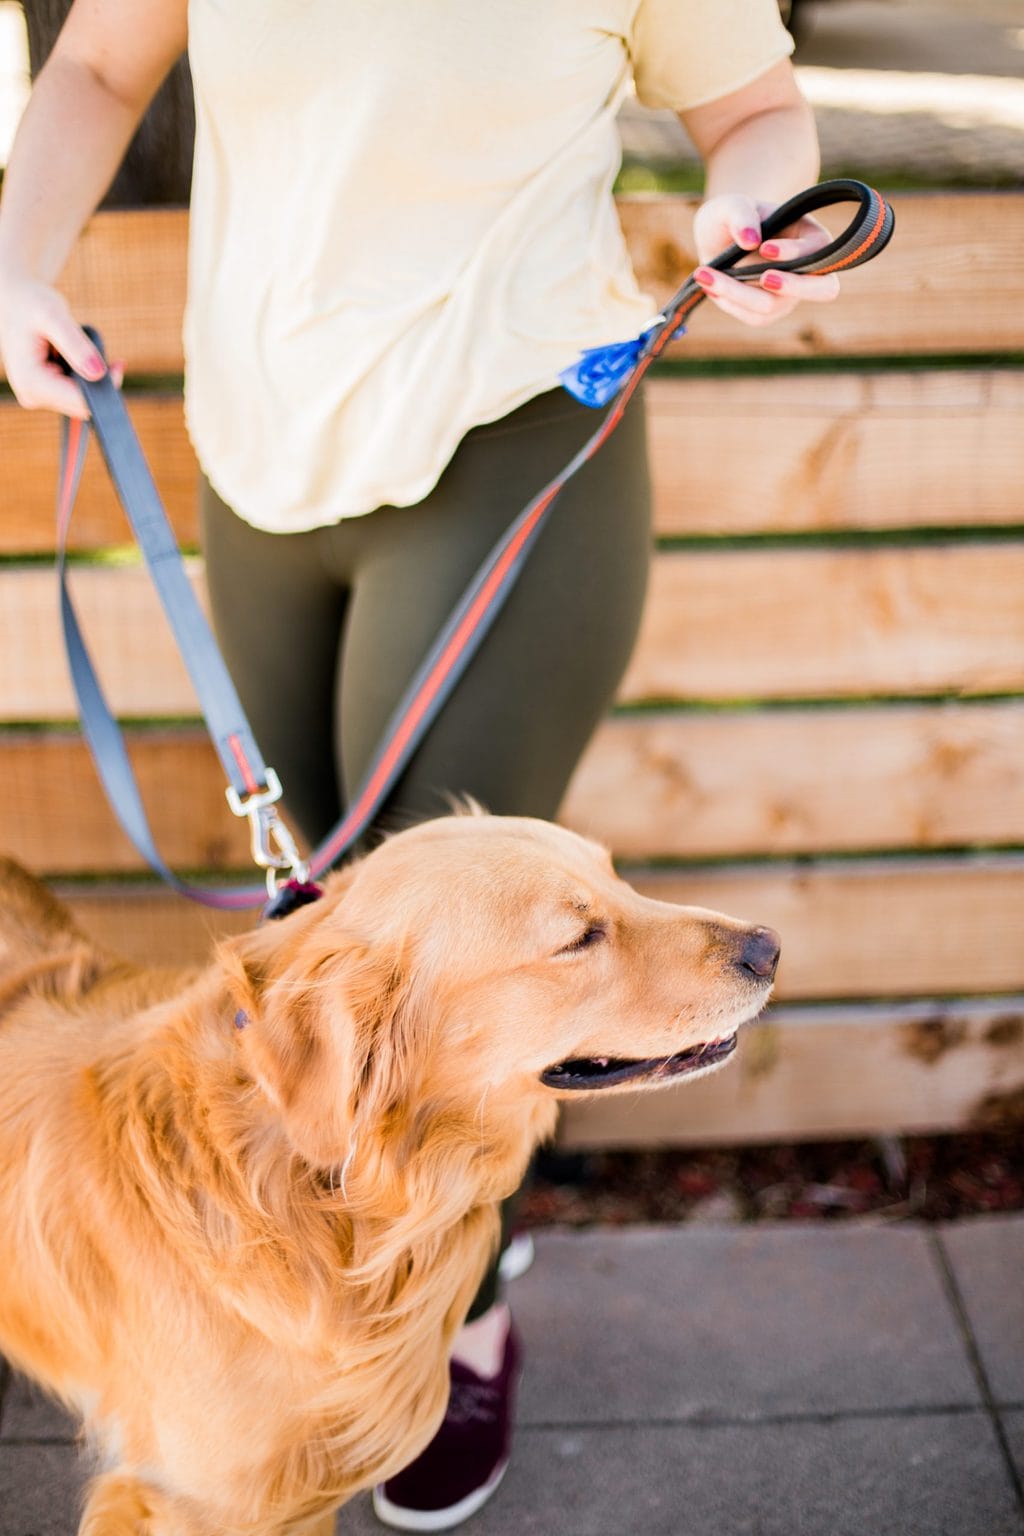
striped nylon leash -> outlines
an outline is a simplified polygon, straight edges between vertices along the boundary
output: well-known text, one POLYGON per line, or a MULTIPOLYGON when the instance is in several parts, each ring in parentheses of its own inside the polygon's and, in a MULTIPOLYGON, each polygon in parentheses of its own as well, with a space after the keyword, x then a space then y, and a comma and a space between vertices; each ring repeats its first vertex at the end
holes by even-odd
MULTIPOLYGON (((154 869, 180 893, 209 906, 235 911, 269 903, 265 915, 279 916, 319 894, 312 882, 340 860, 369 826, 497 617, 563 487, 598 451, 618 425, 650 365, 666 348, 706 294, 690 277, 637 342, 589 351, 567 375, 567 387, 584 399, 596 380, 598 397, 615 399, 597 429, 569 462, 519 514, 488 555, 443 626, 393 712, 367 772, 344 816, 308 860, 303 860, 276 809, 282 786, 262 759, 206 619, 193 594, 170 527, 120 394, 108 374, 95 383, 72 374, 82 391, 105 462, 147 564, 179 646, 228 781, 227 796, 233 812, 250 820, 253 861, 267 871, 266 885, 214 888, 197 886, 174 875, 156 848, 119 728, 103 694, 72 605, 65 574, 68 531, 89 437, 89 423, 65 420, 58 498, 57 570, 66 649, 84 733, 109 800, 126 834, 154 869)), ((844 271, 872 259, 890 241, 893 212, 881 195, 860 181, 838 178, 804 191, 778 207, 762 222, 762 240, 774 238, 805 215, 839 203, 854 203, 857 211, 844 232, 810 257, 735 266, 750 253, 733 245, 705 265, 751 282, 768 269, 820 273, 844 271)))

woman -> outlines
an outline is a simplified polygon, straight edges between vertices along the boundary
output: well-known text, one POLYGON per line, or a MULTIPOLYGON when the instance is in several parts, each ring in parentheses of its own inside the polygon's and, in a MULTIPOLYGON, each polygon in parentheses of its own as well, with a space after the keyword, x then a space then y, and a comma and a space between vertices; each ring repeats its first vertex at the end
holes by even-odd
MULTIPOLYGON (((201 524, 217 633, 263 751, 285 782, 289 813, 313 843, 335 822, 407 680, 474 569, 518 509, 569 459, 596 421, 557 385, 581 349, 637 335, 654 311, 634 283, 610 195, 619 155, 614 113, 632 80, 646 105, 675 108, 707 165, 706 195, 695 225, 703 262, 732 241, 757 250, 763 213, 818 177, 814 122, 796 87, 775 0, 309 0, 291 5, 216 0, 78 0, 34 90, 11 157, 0 214, 0 343, 12 387, 23 405, 84 416, 81 394, 49 359, 50 346, 87 378, 104 366, 52 285, 158 85, 187 43, 196 91, 197 134, 185 331, 187 420, 203 472, 201 524)), ((507 606, 387 806, 379 830, 443 811, 451 794, 472 794, 494 812, 552 817, 586 741, 612 698, 634 642, 646 585, 649 501, 641 402, 634 403, 616 435, 568 487, 507 606)), ((416 1463, 374 1496, 379 1517, 402 1529, 441 1530, 469 1516, 492 1492, 504 1470, 518 1347, 492 1271, 455 1345, 450 1416, 416 1463)), ((702 267, 697 278, 719 308, 753 326, 836 296, 837 278, 768 272, 755 287, 702 267)), ((817 248, 828 237, 813 219, 762 251, 770 260, 817 248)))

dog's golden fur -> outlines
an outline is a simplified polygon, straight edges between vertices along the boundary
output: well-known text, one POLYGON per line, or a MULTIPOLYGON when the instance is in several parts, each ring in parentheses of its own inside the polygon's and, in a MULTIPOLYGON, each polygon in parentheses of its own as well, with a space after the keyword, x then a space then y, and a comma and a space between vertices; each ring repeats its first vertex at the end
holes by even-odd
POLYGON ((559 1095, 539 1075, 567 1058, 660 1058, 732 1031, 762 1007, 770 983, 737 963, 747 926, 717 914, 645 900, 616 878, 605 853, 583 839, 540 822, 469 815, 426 824, 392 838, 352 870, 330 878, 324 900, 218 948, 211 965, 193 974, 147 971, 103 954, 81 936, 59 904, 14 864, 0 861, 0 1350, 82 1416, 104 1469, 91 1486, 80 1531, 86 1536, 275 1536, 329 1531, 334 1509, 353 1493, 405 1466, 431 1436, 446 1404, 448 1350, 496 1242, 495 1203, 518 1186, 533 1147, 553 1129, 559 1095))

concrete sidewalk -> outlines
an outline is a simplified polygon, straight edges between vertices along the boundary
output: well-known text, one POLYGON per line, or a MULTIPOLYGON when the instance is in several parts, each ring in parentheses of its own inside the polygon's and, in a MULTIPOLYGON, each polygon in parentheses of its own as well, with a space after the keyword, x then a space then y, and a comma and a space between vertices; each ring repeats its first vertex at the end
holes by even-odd
MULTIPOLYGON (((537 1263, 510 1291, 528 1352, 516 1452, 506 1480, 487 1509, 464 1527, 475 1536, 911 1536, 1020 1536, 1024 1531, 1024 1216, 944 1225, 689 1226, 539 1232, 537 1263)), ((0 1536, 72 1536, 81 1471, 68 1422, 16 1380, 8 1380, 0 1414, 0 1536)), ((365 1497, 347 1506, 339 1521, 339 1536, 380 1536, 365 1497)))

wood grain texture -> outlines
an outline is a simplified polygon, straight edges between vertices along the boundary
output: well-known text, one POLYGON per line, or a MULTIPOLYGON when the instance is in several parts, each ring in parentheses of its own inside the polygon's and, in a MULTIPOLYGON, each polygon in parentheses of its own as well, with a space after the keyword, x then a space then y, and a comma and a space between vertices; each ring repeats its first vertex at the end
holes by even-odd
MULTIPOLYGON (((69 584, 100 680, 114 713, 127 716, 196 715, 198 710, 192 688, 146 572, 139 567, 115 568, 93 567, 71 571, 69 584)), ((63 650, 56 581, 52 571, 39 568, 0 569, 0 720, 74 719, 76 710, 63 650)), ((201 602, 204 594, 199 560, 185 562, 201 602)))
MULTIPOLYGON (((124 873, 148 868, 120 827, 106 798, 85 743, 77 729, 42 734, 15 730, 0 733, 0 772, 10 817, 1 839, 3 851, 39 874, 124 873)), ((125 742, 158 848, 171 866, 178 869, 239 870, 252 874, 247 821, 233 816, 225 800, 223 771, 204 729, 198 726, 128 729, 125 742)))
MULTIPOLYGON (((808 865, 731 866, 677 871, 624 871, 637 888, 658 899, 704 906, 779 929, 784 943, 777 993, 781 1000, 883 998, 1024 991, 1024 856, 1008 854, 977 857, 831 861, 808 865)), ((207 952, 210 931, 237 932, 251 926, 252 918, 215 915, 144 883, 128 887, 112 883, 94 888, 70 887, 62 891, 88 933, 130 957, 154 963, 192 964, 207 952)))
POLYGON ((631 702, 675 698, 712 700, 867 696, 885 694, 1016 692, 1024 685, 1024 543, 978 543, 862 548, 714 549, 664 553, 655 562, 637 649, 620 690, 620 699, 631 702))
POLYGON ((880 1005, 772 1008, 763 1021, 745 1028, 733 1061, 710 1077, 672 1086, 650 1095, 617 1095, 566 1106, 557 1139, 566 1148, 710 1145, 995 1129, 1014 1124, 1013 1107, 1024 1091, 1024 996, 1003 999, 880 1005))
MULTIPOLYGON (((606 720, 585 754, 561 812, 563 822, 605 843, 626 859, 743 857, 1024 844, 1024 701, 990 703, 640 715, 606 720)), ((129 872, 144 867, 107 805, 78 731, 14 731, 0 732, 0 773, 6 809, 3 849, 39 873, 129 872)), ((186 869, 249 869, 248 834, 225 806, 222 771, 202 727, 130 727, 126 739, 158 844, 172 865, 186 869)))
MULTIPOLYGON (((685 699, 704 701, 1024 691, 1024 541, 978 542, 871 548, 721 549, 663 553, 656 558, 638 646, 619 693, 622 701, 685 699)), ((115 712, 125 716, 195 715, 193 693, 142 569, 87 567, 72 572, 72 584, 85 632, 115 712)), ((62 650, 54 576, 48 569, 12 566, 0 570, 0 720, 72 719, 75 713, 62 650)), ((201 561, 188 562, 197 593, 202 597, 201 561)))
MULTIPOLYGON (((652 379, 647 386, 656 533, 663 535, 725 535, 1019 524, 1023 519, 1019 488, 1024 479, 1024 373, 1008 369, 767 375, 754 378, 652 379)), ((22 411, 10 401, 0 403, 0 459, 6 467, 1 553, 46 553, 53 548, 59 429, 52 416, 22 411)), ((196 543, 196 460, 186 434, 180 396, 166 393, 128 395, 128 407, 179 541, 196 543)), ((72 527, 72 548, 89 551, 125 541, 128 529, 97 453, 89 455, 72 527)))
MULTIPOLYGON (((0 526, 0 553, 10 555, 52 553, 55 543, 55 501, 59 467, 59 421, 49 412, 25 411, 9 400, 0 402, 0 460, 4 465, 3 517, 0 526)), ((128 411, 179 543, 194 544, 198 541, 196 505, 198 468, 185 431, 180 393, 169 391, 158 394, 126 395, 128 411)), ((92 446, 87 456, 71 525, 69 548, 78 551, 93 551, 132 541, 132 533, 96 447, 92 446)))
POLYGON ((1019 488, 1024 480, 1024 373, 1009 370, 780 374, 738 378, 652 379, 647 386, 656 528, 661 535, 786 533, 898 528, 1019 524, 1024 520, 1019 488))
MULTIPOLYGON (((1014 192, 896 193, 896 231, 889 248, 874 262, 845 276, 841 301, 829 306, 806 307, 768 331, 750 331, 703 304, 687 337, 675 346, 685 357, 884 355, 1002 351, 1024 347, 1024 272, 1017 258, 1024 241, 1024 199, 1014 192)), ((181 371, 181 322, 185 293, 187 215, 181 210, 100 213, 90 223, 73 254, 61 284, 76 315, 99 326, 111 357, 125 359, 130 373, 181 371)), ((686 196, 636 195, 619 198, 621 223, 640 283, 660 305, 697 263, 692 247, 692 216, 698 200, 686 196)), ((843 209, 829 210, 825 220, 836 233, 844 226, 843 209)))
POLYGON ((1024 854, 895 859, 857 859, 810 863, 712 867, 701 869, 623 872, 650 896, 673 902, 711 907, 778 930, 784 943, 776 994, 783 1000, 931 995, 1024 990, 1024 854))
POLYGON ((632 859, 727 857, 1024 843, 1024 702, 953 704, 641 715, 606 721, 582 759, 561 812, 561 820, 608 843, 618 856, 632 859))

